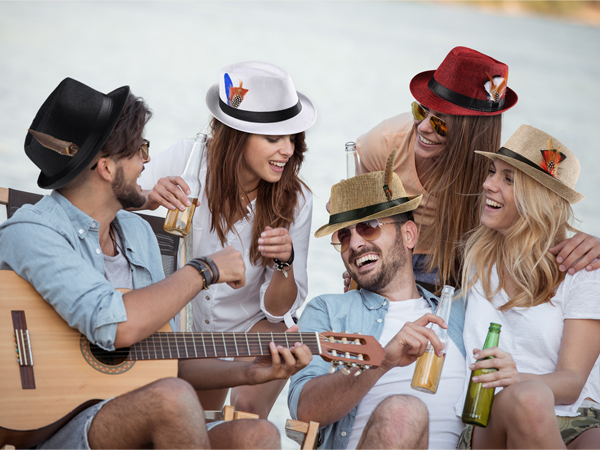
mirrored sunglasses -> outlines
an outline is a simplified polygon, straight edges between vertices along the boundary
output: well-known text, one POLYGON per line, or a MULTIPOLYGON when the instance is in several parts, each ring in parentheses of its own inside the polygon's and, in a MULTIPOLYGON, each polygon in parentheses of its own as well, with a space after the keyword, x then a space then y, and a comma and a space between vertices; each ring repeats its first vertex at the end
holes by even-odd
POLYGON ((144 139, 140 148, 141 155, 144 163, 148 162, 150 159, 149 151, 150 145, 150 141, 146 139, 144 139))
POLYGON ((339 252, 343 252, 348 249, 351 239, 352 229, 355 229, 359 236, 368 241, 376 240, 381 234, 381 227, 390 224, 398 222, 389 222, 383 223, 376 219, 374 219, 369 221, 361 222, 349 227, 343 228, 335 232, 332 236, 332 240, 331 245, 339 252))
POLYGON ((411 107, 412 114, 415 120, 419 122, 425 120, 429 115, 431 125, 436 134, 442 137, 447 136, 447 126, 446 122, 442 119, 434 115, 417 102, 412 102, 411 107))

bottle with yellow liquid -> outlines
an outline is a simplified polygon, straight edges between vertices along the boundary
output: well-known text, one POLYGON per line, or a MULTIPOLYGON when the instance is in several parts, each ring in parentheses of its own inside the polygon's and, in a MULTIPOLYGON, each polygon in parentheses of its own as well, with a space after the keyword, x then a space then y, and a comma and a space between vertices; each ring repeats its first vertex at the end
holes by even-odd
POLYGON ((187 196, 192 204, 183 211, 176 209, 168 211, 163 227, 165 231, 171 234, 183 237, 189 233, 192 223, 193 216, 196 208, 196 203, 200 193, 201 185, 199 178, 199 173, 205 151, 207 138, 206 134, 198 133, 195 138, 195 142, 184 170, 184 172, 181 176, 188 185, 191 193, 187 196))
MULTIPOLYGON (((478 369, 471 372, 471 377, 469 383, 461 420, 465 423, 483 427, 487 426, 490 414, 495 391, 495 388, 483 388, 481 383, 475 383, 471 380, 474 376, 478 376, 497 371, 497 369, 492 368, 490 369, 478 369)), ((489 348, 498 346, 501 325, 494 323, 490 323, 489 330, 482 350, 489 348)), ((490 359, 494 357, 490 356, 484 359, 490 359)))
MULTIPOLYGON (((437 392, 448 346, 448 340, 447 329, 442 328, 436 324, 432 324, 431 328, 445 345, 442 357, 437 356, 431 343, 429 343, 424 354, 417 359, 415 370, 410 387, 418 391, 433 394, 437 392)), ((436 315, 442 318, 448 325, 455 288, 450 286, 444 286, 440 300, 436 311, 436 315)))
MULTIPOLYGON (((345 144, 346 166, 346 179, 349 179, 359 174, 360 174, 359 158, 357 151, 356 143, 351 141, 345 144)), ((358 285, 354 279, 352 279, 348 290, 355 290, 359 288, 358 285)))

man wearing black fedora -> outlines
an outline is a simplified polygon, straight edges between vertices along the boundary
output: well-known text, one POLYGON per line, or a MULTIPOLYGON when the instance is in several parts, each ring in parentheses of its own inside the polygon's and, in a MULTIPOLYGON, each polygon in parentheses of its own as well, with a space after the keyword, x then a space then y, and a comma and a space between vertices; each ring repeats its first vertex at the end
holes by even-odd
POLYGON ((465 375, 465 355, 462 334, 464 311, 461 302, 454 302, 450 315, 442 381, 436 395, 421 393, 410 388, 415 365, 411 364, 423 353, 430 341, 439 357, 442 351, 442 343, 427 325, 431 322, 442 324, 440 317, 433 315, 439 302, 436 297, 416 284, 411 262, 412 250, 418 242, 418 231, 411 214, 421 201, 422 195, 408 196, 399 178, 392 170, 395 150, 387 161, 388 172, 373 172, 353 177, 334 185, 331 190, 330 222, 315 232, 316 238, 332 234, 332 245, 340 252, 346 269, 361 289, 342 294, 321 295, 308 303, 299 321, 300 331, 317 332, 333 330, 374 336, 385 348, 386 355, 380 367, 368 369, 361 375, 355 367, 347 375, 340 371, 330 373, 326 362, 315 359, 304 369, 291 378, 288 401, 292 418, 317 421, 321 424, 321 448, 339 449, 362 448, 454 448, 462 429, 462 422, 454 413, 454 406, 461 392, 465 375))
MULTIPOLYGON (((145 201, 136 182, 149 158, 149 142, 143 138, 143 130, 152 114, 142 99, 134 96, 126 85, 106 95, 68 77, 60 83, 38 111, 25 140, 25 153, 41 170, 37 185, 52 192, 35 205, 25 205, 0 226, 0 269, 12 270, 29 282, 69 325, 84 334, 91 342, 108 351, 130 346, 157 331, 200 291, 213 283, 227 283, 234 288, 245 284, 245 266, 240 253, 230 247, 207 257, 197 258, 165 279, 158 245, 150 226, 141 218, 123 209, 141 207, 145 201), (124 294, 115 287, 132 289, 124 294)), ((263 359, 248 363, 226 361, 207 377, 194 370, 196 360, 180 361, 180 373, 187 373, 185 379, 165 378, 118 397, 100 402, 82 411, 43 444, 43 448, 211 448, 279 448, 279 432, 266 420, 238 421, 205 425, 203 412, 195 390, 221 388, 244 384, 257 384, 277 378, 285 378, 308 363, 311 352, 304 346, 296 345, 293 349, 271 347, 272 363, 263 359)))

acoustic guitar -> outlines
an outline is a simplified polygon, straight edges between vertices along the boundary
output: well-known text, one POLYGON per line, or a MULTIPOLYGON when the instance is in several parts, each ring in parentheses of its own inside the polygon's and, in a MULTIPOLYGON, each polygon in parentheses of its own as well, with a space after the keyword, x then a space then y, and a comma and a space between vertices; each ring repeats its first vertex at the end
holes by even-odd
POLYGON ((296 341, 306 344, 312 353, 338 365, 357 366, 362 369, 380 365, 385 353, 380 344, 371 336, 332 332, 322 333, 253 333, 213 332, 192 333, 172 332, 168 325, 135 345, 108 352, 92 344, 76 330, 72 329, 34 289, 31 285, 11 271, 0 271, 0 357, 3 362, 0 366, 0 447, 6 444, 22 447, 31 447, 46 440, 78 413, 101 400, 121 395, 165 377, 177 377, 177 359, 270 355, 269 342, 290 348, 296 341))

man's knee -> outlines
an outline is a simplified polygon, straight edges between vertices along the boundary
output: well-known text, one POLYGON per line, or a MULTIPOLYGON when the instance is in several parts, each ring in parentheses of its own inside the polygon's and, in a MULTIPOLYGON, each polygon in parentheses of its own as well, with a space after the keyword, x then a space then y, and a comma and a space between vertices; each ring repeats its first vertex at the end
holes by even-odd
POLYGON ((148 385, 148 393, 156 406, 156 412, 162 415, 166 414, 180 417, 189 415, 191 413, 199 414, 203 412, 196 393, 192 386, 187 382, 178 378, 165 378, 148 385))
POLYGON ((257 419, 241 419, 224 423, 213 428, 209 432, 209 437, 213 448, 261 449, 279 449, 281 446, 280 434, 276 426, 267 420, 257 419))
POLYGON ((378 420, 386 418, 390 419, 401 426, 407 425, 414 429, 428 427, 428 411, 426 405, 419 399, 413 396, 403 395, 393 395, 382 401, 376 408, 373 413, 378 420))

